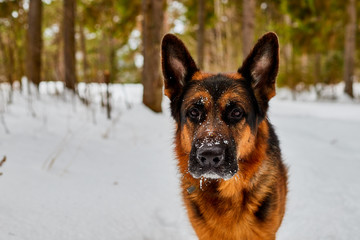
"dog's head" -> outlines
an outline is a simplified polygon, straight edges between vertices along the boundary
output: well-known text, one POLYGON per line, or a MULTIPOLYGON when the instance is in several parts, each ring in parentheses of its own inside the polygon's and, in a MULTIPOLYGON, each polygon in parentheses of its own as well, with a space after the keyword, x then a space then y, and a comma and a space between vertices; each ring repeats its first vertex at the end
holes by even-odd
POLYGON ((255 46, 236 73, 224 73, 214 74, 204 73, 200 71, 182 41, 172 34, 165 35, 162 42, 162 65, 165 87, 165 93, 171 101, 171 113, 177 124, 177 147, 181 149, 182 154, 186 155, 188 172, 195 178, 216 178, 229 179, 238 171, 242 169, 242 164, 247 161, 247 157, 256 147, 256 138, 259 125, 266 116, 269 101, 275 94, 275 81, 278 70, 279 54, 278 37, 273 33, 268 33, 259 39, 255 46))

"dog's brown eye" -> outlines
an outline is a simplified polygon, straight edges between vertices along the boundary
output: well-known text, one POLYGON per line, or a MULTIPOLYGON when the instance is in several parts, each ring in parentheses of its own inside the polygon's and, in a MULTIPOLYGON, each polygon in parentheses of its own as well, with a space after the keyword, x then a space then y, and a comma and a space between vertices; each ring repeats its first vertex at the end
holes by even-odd
POLYGON ((243 112, 241 108, 235 108, 231 110, 229 114, 229 119, 236 120, 240 120, 242 118, 243 114, 243 112))
POLYGON ((199 119, 200 115, 200 111, 196 108, 193 108, 189 110, 188 114, 190 118, 195 119, 199 119))

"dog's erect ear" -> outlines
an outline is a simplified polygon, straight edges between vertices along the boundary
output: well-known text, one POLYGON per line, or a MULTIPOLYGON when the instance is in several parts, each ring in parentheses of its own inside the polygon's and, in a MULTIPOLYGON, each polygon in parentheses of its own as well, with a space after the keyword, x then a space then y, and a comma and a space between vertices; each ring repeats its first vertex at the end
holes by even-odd
POLYGON ((185 83, 190 80, 193 74, 198 71, 198 69, 193 59, 186 48, 182 41, 172 34, 166 34, 163 39, 161 48, 162 64, 162 69, 164 77, 165 89, 165 94, 171 100, 180 94, 185 83))
POLYGON ((266 111, 267 107, 267 103, 275 94, 275 82, 278 71, 279 59, 279 46, 277 34, 270 32, 261 37, 243 63, 242 67, 237 71, 246 79, 250 80, 255 93, 257 99, 260 100, 260 105, 265 104, 265 109, 261 109, 266 111))

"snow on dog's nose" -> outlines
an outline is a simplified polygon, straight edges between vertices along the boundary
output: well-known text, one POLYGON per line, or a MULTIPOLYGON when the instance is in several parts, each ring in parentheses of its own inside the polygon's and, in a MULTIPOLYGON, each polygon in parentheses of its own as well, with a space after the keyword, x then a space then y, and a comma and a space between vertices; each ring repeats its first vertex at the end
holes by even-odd
POLYGON ((224 140, 220 134, 213 134, 200 139, 197 139, 194 143, 190 154, 189 165, 189 173, 195 178, 200 178, 202 177, 212 179, 229 179, 236 173, 238 169, 238 165, 237 163, 234 144, 229 144, 230 140, 224 140))

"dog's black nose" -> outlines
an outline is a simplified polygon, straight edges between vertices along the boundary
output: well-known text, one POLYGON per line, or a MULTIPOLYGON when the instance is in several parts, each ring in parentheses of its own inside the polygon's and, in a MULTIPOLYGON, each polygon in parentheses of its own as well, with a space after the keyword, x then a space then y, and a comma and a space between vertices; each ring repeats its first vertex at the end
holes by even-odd
POLYGON ((219 145, 214 145, 212 146, 204 146, 198 149, 197 154, 197 159, 199 163, 201 166, 216 167, 220 166, 224 160, 225 150, 225 148, 219 145))

